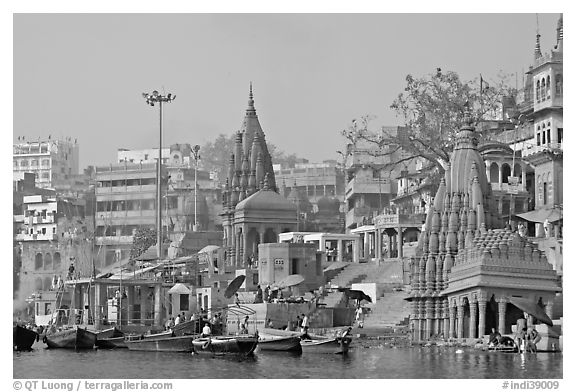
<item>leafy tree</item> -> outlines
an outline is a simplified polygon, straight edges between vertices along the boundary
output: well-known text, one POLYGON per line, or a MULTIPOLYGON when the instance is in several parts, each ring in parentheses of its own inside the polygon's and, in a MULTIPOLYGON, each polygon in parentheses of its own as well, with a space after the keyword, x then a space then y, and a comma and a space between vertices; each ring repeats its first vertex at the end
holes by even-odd
MULTIPOLYGON (((438 68, 435 73, 419 78, 407 74, 405 90, 392 102, 391 107, 404 121, 404 126, 397 132, 392 133, 386 127, 376 133, 368 129, 373 116, 364 116, 359 121, 354 120, 346 130, 342 131, 342 135, 353 145, 362 140, 379 147, 382 155, 390 155, 392 166, 418 158, 426 160, 442 174, 446 168, 454 145, 456 134, 464 122, 465 113, 468 112, 476 123, 480 121, 502 119, 501 104, 503 97, 515 96, 516 91, 507 84, 508 76, 501 73, 498 82, 488 82, 478 80, 463 82, 455 71, 443 72, 438 68)), ((481 131, 479 139, 489 139, 490 135, 485 131, 481 131)))
POLYGON ((157 240, 157 233, 155 229, 151 228, 138 228, 135 233, 133 237, 133 243, 130 252, 130 260, 134 260, 144 253, 147 249, 156 244, 157 240))

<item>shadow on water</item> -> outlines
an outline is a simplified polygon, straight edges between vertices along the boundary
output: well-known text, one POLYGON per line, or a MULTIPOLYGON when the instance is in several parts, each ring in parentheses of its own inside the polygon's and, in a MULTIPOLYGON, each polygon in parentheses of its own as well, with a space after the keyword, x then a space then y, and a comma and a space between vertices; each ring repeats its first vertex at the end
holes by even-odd
POLYGON ((330 378, 334 379, 353 378, 396 378, 419 379, 452 378, 534 378, 562 378, 563 355, 559 353, 516 354, 485 352, 470 349, 457 350, 453 347, 416 347, 412 348, 374 347, 355 347, 346 355, 310 354, 258 351, 252 357, 224 356, 215 357, 185 353, 136 352, 123 349, 71 350, 45 349, 41 345, 28 352, 13 352, 14 378, 166 378, 189 379, 196 378, 219 379, 244 378, 273 378, 277 379, 294 378, 330 378))

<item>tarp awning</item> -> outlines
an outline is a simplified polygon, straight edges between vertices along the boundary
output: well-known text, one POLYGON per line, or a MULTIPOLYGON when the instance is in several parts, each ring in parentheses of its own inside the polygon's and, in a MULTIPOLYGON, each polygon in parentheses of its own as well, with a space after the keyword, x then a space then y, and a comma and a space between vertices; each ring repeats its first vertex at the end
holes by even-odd
POLYGON ((511 297, 510 299, 510 303, 515 306, 519 309, 531 315, 542 322, 548 325, 553 326, 553 322, 546 313, 535 301, 531 301, 525 298, 511 297))
POLYGON ((199 254, 206 253, 210 253, 215 251, 219 249, 220 249, 220 247, 215 245, 208 245, 203 248, 198 252, 199 254))
POLYGON ((532 211, 520 214, 517 214, 516 216, 525 220, 537 223, 543 223, 547 218, 550 223, 552 223, 561 219, 562 219, 561 212, 557 209, 541 209, 532 211))

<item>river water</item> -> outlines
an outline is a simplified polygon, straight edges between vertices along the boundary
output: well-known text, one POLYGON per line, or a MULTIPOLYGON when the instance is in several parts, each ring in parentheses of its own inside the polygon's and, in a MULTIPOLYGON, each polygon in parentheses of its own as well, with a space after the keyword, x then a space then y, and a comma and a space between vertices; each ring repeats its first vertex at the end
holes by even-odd
POLYGON ((563 353, 512 354, 484 352, 470 348, 444 347, 411 347, 397 348, 381 345, 375 342, 357 340, 346 356, 336 355, 314 354, 307 355, 276 352, 256 352, 252 358, 243 359, 231 358, 213 358, 189 354, 145 352, 133 352, 126 350, 93 350, 81 351, 46 349, 44 344, 37 342, 31 352, 13 352, 13 373, 15 379, 35 378, 131 379, 184 379, 207 378, 229 379, 238 378, 315 378, 319 379, 364 378, 378 378, 382 379, 497 378, 515 379, 530 378, 562 378, 563 353))

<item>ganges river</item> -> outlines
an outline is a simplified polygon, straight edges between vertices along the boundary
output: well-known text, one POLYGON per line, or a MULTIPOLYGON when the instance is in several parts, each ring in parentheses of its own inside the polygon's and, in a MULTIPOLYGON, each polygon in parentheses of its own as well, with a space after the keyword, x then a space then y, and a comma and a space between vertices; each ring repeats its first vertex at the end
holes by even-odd
POLYGON ((443 347, 409 347, 397 348, 381 345, 377 341, 364 342, 357 340, 347 355, 311 354, 307 355, 276 352, 257 352, 251 357, 244 359, 219 357, 215 358, 179 353, 135 352, 122 349, 112 350, 103 349, 82 351, 48 349, 39 341, 31 352, 13 352, 14 378, 19 379, 81 378, 86 379, 149 379, 246 378, 269 379, 298 378, 332 379, 353 378, 406 379, 467 378, 558 379, 562 378, 563 353, 518 354, 485 352, 471 348, 443 347))

